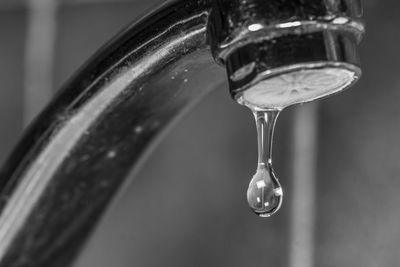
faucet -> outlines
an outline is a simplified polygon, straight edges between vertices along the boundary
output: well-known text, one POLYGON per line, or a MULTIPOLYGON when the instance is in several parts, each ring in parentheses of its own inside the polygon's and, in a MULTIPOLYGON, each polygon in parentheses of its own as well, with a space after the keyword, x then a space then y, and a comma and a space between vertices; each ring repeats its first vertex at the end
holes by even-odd
POLYGON ((150 152, 176 122, 208 93, 227 78, 231 95, 237 102, 256 108, 278 108, 314 100, 339 92, 355 83, 361 74, 356 48, 364 32, 360 0, 172 0, 165 2, 157 9, 123 31, 96 54, 85 64, 29 127, 0 172, 0 267, 23 267, 70 266, 103 213, 124 184, 133 178, 150 152))

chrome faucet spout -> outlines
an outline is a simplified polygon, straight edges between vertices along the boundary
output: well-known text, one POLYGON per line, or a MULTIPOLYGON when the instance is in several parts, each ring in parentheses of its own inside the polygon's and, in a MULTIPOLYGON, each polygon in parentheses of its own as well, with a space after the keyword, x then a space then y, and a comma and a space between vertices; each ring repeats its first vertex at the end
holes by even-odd
MULTIPOLYGON (((362 24, 358 19, 360 15, 359 2, 351 0, 273 1, 251 0, 174 0, 165 2, 161 7, 126 29, 102 49, 74 76, 28 129, 0 173, 0 267, 23 267, 70 266, 90 233, 123 184, 132 179, 151 150, 183 114, 214 88, 226 80, 226 64, 231 92, 234 98, 243 97, 243 93, 270 77, 293 71, 320 69, 326 66, 347 71, 353 74, 354 79, 346 81, 341 87, 346 87, 353 83, 360 74, 355 48, 363 32, 362 24)), ((249 96, 246 101, 253 99, 249 96)))
POLYGON ((14 267, 25 266, 68 266, 107 206, 126 179, 134 174, 156 143, 168 130, 190 107, 224 80, 223 69, 213 61, 206 39, 206 29, 210 7, 210 1, 186 1, 170 1, 123 32, 99 52, 66 84, 61 92, 30 127, 2 170, 0 181, 1 190, 0 243, 0 266, 14 267))

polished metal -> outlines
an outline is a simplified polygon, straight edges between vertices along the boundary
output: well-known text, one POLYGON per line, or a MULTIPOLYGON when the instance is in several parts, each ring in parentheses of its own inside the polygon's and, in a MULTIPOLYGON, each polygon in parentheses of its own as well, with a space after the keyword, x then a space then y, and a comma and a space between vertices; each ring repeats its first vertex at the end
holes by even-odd
POLYGON ((354 49, 355 39, 348 42, 334 38, 350 31, 352 36, 361 35, 363 30, 362 25, 357 19, 361 13, 359 2, 351 0, 268 1, 258 0, 239 1, 233 0, 176 0, 165 2, 161 7, 132 25, 96 54, 64 87, 51 103, 31 125, 3 168, 0 177, 1 196, 0 235, 0 267, 23 267, 69 266, 103 213, 124 183, 132 179, 151 150, 181 116, 210 91, 225 80, 223 64, 227 63, 230 81, 234 67, 243 63, 240 59, 249 53, 256 64, 272 70, 276 67, 289 67, 306 56, 307 62, 313 58, 305 51, 330 47, 337 47, 330 53, 337 53, 336 57, 321 53, 317 60, 323 62, 338 58, 343 64, 358 65, 354 49), (303 33, 303 28, 290 24, 296 15, 303 25, 320 23, 318 19, 331 17, 331 21, 324 24, 337 29, 333 30, 323 28, 322 32, 337 33, 330 38, 307 38, 307 34, 321 34, 321 30, 303 33), (273 42, 274 39, 288 42, 285 46, 274 47, 270 53, 265 42, 273 42), (350 18, 339 26, 330 25, 338 18, 350 18), (279 27, 278 31, 270 31, 271 27, 279 27), (255 46, 255 55, 249 52, 255 46), (220 64, 216 64, 212 54, 220 64), (299 39, 302 47, 296 44, 299 39))
POLYGON ((231 93, 235 99, 239 98, 241 92, 248 89, 263 80, 282 74, 299 70, 329 68, 344 69, 354 74, 354 78, 346 87, 356 82, 361 75, 361 71, 356 48, 364 33, 364 27, 361 19, 362 11, 360 1, 348 0, 334 1, 330 0, 288 1, 259 1, 255 0, 243 1, 238 0, 229 2, 225 1, 216 1, 218 8, 214 9, 210 17, 211 21, 212 49, 217 61, 226 63, 231 93), (243 2, 247 4, 233 12, 229 11, 229 7, 243 2))

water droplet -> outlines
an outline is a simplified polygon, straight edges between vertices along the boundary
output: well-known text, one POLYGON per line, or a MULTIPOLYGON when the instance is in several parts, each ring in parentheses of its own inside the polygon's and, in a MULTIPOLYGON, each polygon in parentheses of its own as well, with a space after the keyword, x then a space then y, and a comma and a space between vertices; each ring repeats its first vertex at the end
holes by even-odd
POLYGON ((107 153, 107 157, 111 159, 114 158, 115 158, 116 154, 117 155, 116 151, 112 150, 107 153))
POLYGON ((250 182, 249 187, 247 193, 247 197, 248 203, 251 209, 258 215, 262 217, 269 217, 278 211, 282 203, 283 192, 278 180, 275 176, 273 171, 272 166, 259 166, 256 173, 250 182))
POLYGON ((254 31, 253 32, 261 30, 263 27, 263 25, 258 23, 254 23, 256 24, 252 24, 248 26, 248 30, 250 31, 254 31))
POLYGON ((349 22, 349 19, 345 17, 338 17, 334 19, 333 19, 332 23, 337 24, 345 24, 349 22))
POLYGON ((250 182, 247 195, 248 204, 253 211, 261 217, 269 217, 278 211, 281 206, 283 198, 283 190, 277 178, 274 173, 272 163, 272 154, 273 136, 276 120, 279 114, 280 110, 266 110, 262 111, 254 111, 257 128, 258 150, 258 165, 257 170, 250 182))
POLYGON ((136 134, 140 134, 143 130, 143 127, 141 126, 137 126, 137 128, 136 126, 134 130, 136 134))

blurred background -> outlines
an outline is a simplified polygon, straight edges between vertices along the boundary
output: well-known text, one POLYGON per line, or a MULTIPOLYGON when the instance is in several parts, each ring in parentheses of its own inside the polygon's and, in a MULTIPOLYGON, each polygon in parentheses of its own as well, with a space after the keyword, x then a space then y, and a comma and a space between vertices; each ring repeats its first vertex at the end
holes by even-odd
MULTIPOLYGON (((275 168, 285 191, 284 205, 278 215, 268 219, 261 219, 251 213, 246 202, 247 185, 256 168, 256 134, 252 115, 230 99, 226 83, 212 93, 176 127, 158 148, 140 173, 106 214, 77 261, 76 267, 171 266, 288 266, 304 267, 357 266, 367 267, 400 265, 400 138, 400 79, 399 73, 400 51, 399 17, 400 2, 395 0, 363 0, 367 33, 360 48, 364 76, 355 87, 341 94, 319 102, 285 110, 278 121, 274 151, 275 168)), ((58 89, 86 59, 126 25, 158 4, 158 0, 1 0, 0 8, 0 163, 3 163, 25 128, 58 89)))

